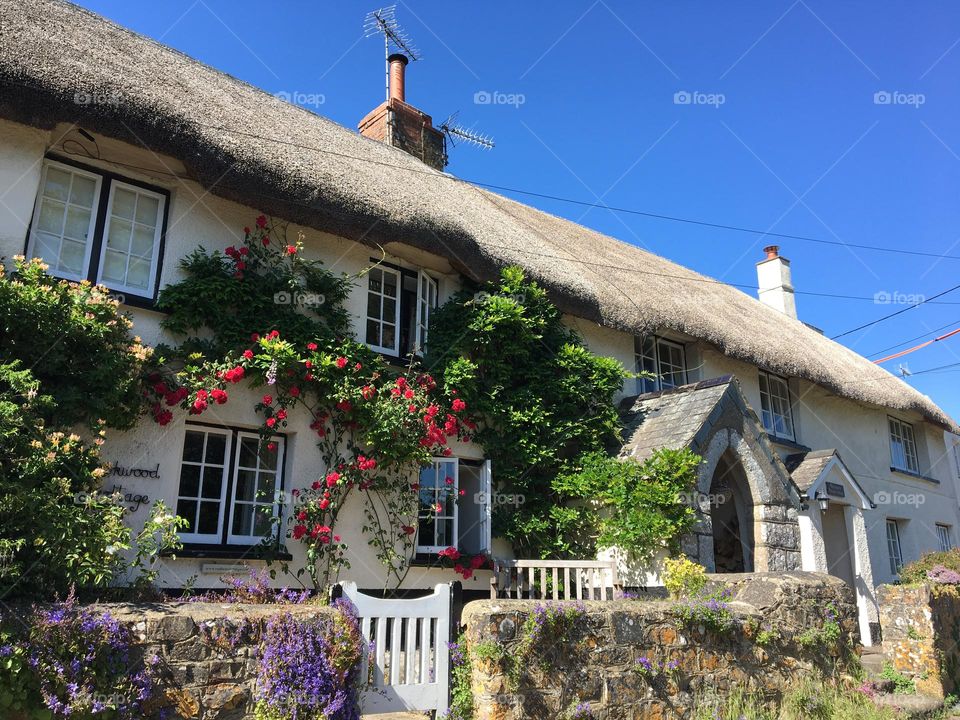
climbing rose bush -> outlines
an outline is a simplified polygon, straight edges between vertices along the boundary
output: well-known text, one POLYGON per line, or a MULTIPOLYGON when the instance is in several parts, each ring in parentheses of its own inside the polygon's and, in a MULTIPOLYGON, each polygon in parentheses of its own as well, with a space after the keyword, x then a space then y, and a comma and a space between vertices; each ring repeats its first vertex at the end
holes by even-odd
MULTIPOLYGON (((351 495, 362 495, 363 531, 385 570, 385 584, 399 585, 405 577, 413 551, 419 505, 418 472, 433 456, 451 456, 450 439, 469 440, 476 427, 466 402, 453 387, 441 391, 432 377, 412 364, 402 374, 390 368, 381 356, 355 340, 333 335, 318 315, 305 327, 300 314, 291 316, 263 313, 239 343, 234 332, 232 349, 214 357, 203 353, 189 354, 181 365, 161 365, 150 374, 147 392, 154 421, 163 426, 171 421, 176 408, 192 416, 203 416, 209 409, 229 402, 237 384, 261 388, 262 394, 254 408, 262 420, 260 452, 265 455, 278 451, 274 437, 295 422, 312 430, 326 472, 296 491, 287 510, 286 538, 305 546, 307 564, 296 572, 309 574, 315 588, 323 588, 334 582, 340 569, 348 566, 347 549, 336 526, 340 511, 351 495)), ((300 246, 287 244, 274 252, 269 222, 259 217, 254 231, 247 229, 242 247, 228 249, 229 283, 246 284, 265 274, 295 275, 305 268, 296 264, 300 246)), ((219 326, 211 325, 215 338, 206 347, 222 348, 219 326)), ((327 297, 325 307, 338 323, 339 313, 327 297)), ((194 320, 193 326, 205 326, 214 319, 194 320)))

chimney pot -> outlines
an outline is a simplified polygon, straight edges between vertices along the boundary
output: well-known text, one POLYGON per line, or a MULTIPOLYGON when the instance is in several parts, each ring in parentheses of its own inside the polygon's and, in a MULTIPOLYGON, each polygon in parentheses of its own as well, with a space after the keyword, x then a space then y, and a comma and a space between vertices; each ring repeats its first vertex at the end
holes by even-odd
POLYGON ((779 255, 779 247, 775 245, 764 247, 765 258, 756 264, 758 279, 758 297, 760 301, 786 315, 796 319, 797 315, 795 297, 789 260, 779 255))
POLYGON ((779 257, 779 246, 775 245, 771 245, 764 248, 763 250, 766 255, 766 259, 773 259, 779 257))
POLYGON ((408 63, 408 59, 403 53, 395 53, 388 56, 389 68, 389 89, 390 99, 405 102, 405 67, 408 63))

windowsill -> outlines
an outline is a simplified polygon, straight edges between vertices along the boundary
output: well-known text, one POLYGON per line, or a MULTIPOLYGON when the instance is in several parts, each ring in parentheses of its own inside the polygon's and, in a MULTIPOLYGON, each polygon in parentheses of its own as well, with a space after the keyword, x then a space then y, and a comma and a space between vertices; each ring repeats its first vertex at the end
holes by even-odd
POLYGON ((916 472, 891 466, 890 471, 897 474, 906 476, 914 479, 918 479, 935 484, 941 484, 939 480, 916 472))
MULTIPOLYGON (((263 561, 260 545, 233 545, 213 544, 207 545, 200 543, 186 543, 180 551, 163 553, 165 557, 174 556, 178 558, 201 558, 245 560, 263 561)), ((293 556, 285 550, 277 549, 271 555, 271 559, 285 561, 293 560, 293 556)))
MULTIPOLYGON (((107 288, 109 295, 116 298, 122 297, 121 305, 141 309, 148 310, 164 314, 170 314, 166 311, 158 308, 156 302, 156 298, 134 295, 124 292, 111 289, 106 286, 102 286, 107 288)), ((73 279, 60 277, 54 273, 50 273, 52 277, 72 283, 79 283, 83 281, 73 279)))
POLYGON ((776 436, 769 433, 770 432, 765 432, 767 439, 772 443, 785 447, 806 452, 810 452, 811 448, 793 440, 776 436))

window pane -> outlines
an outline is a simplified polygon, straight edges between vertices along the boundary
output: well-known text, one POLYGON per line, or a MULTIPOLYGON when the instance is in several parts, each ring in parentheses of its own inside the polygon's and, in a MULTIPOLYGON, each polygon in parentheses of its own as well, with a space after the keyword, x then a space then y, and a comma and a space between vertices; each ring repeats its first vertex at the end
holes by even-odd
POLYGON ((215 467, 205 467, 203 474, 203 480, 202 497, 206 498, 217 499, 221 497, 223 478, 223 472, 222 468, 214 466, 215 467))
POLYGON ((131 247, 131 253, 135 256, 150 259, 152 259, 155 235, 155 228, 147 228, 141 225, 134 226, 131 247))
POLYGON ((177 505, 177 515, 188 520, 190 524, 185 528, 180 532, 191 533, 196 532, 195 526, 196 522, 197 502, 195 501, 180 499, 177 505))
POLYGON ((368 299, 367 314, 368 318, 376 319, 380 319, 381 315, 381 296, 370 292, 368 295, 368 299))
POLYGON ((254 535, 261 537, 273 534, 273 515, 272 506, 267 506, 261 505, 256 507, 255 518, 254 535))
POLYGON ((367 320, 366 338, 366 342, 371 345, 380 346, 382 345, 380 341, 380 324, 374 320, 367 320))
POLYGON ((255 439, 246 437, 241 439, 240 446, 240 451, 238 465, 245 468, 256 469, 258 466, 258 456, 257 451, 259 442, 255 439))
POLYGON ((135 218, 137 222, 147 226, 151 232, 157 225, 159 210, 159 201, 157 198, 140 194, 137 201, 135 218))
POLYGON ((202 502, 200 505, 200 513, 197 533, 202 534, 217 534, 219 525, 219 510, 220 506, 219 502, 202 502))
POLYGON ((252 501, 255 499, 256 471, 252 470, 238 470, 237 474, 235 498, 239 500, 252 501))
POLYGON ((70 195, 70 200, 71 204, 87 207, 93 207, 96 191, 96 182, 91 178, 79 175, 74 175, 70 195))
POLYGON ((69 198, 72 173, 51 166, 47 169, 45 185, 43 191, 43 196, 53 199, 59 200, 66 202, 69 198))
POLYGON ((37 226, 38 230, 51 233, 58 236, 62 234, 66 207, 64 203, 46 199, 42 199, 41 203, 37 226))
POLYGON ((125 284, 130 287, 141 289, 145 289, 149 286, 149 282, 151 267, 151 261, 137 258, 131 258, 129 262, 125 284))
POLYGON ((109 282, 122 282, 126 272, 126 254, 107 249, 105 253, 103 269, 102 275, 102 279, 109 282))
POLYGON ((90 227, 91 212, 89 209, 70 206, 67 210, 64 231, 64 236, 77 241, 86 242, 90 227))
POLYGON ((262 502, 271 500, 274 494, 275 488, 275 474, 268 472, 262 472, 258 480, 257 499, 262 502))
POLYGON ((191 431, 187 431, 185 437, 183 455, 183 461, 200 462, 202 458, 203 454, 204 441, 206 434, 201 432, 191 431))
POLYGON ((382 346, 388 348, 394 348, 396 343, 396 337, 395 326, 391 325, 383 325, 383 331, 382 346))
POLYGON ((184 497, 199 497, 201 467, 194 465, 184 464, 181 469, 179 494, 184 497))
POLYGON ((116 218, 121 218, 132 221, 134 218, 135 207, 137 198, 136 193, 125 188, 117 187, 114 192, 111 210, 111 215, 116 218))
POLYGON ((126 253, 129 249, 130 241, 133 225, 129 221, 113 218, 110 223, 107 239, 107 247, 119 251, 126 253))
POLYGON ((81 274, 83 271, 83 266, 85 254, 85 245, 79 242, 64 239, 62 243, 59 262, 53 265, 59 269, 75 274, 81 274))
POLYGON ((234 508, 232 533, 235 535, 252 535, 253 521, 252 523, 254 506, 250 504, 236 504, 234 508))

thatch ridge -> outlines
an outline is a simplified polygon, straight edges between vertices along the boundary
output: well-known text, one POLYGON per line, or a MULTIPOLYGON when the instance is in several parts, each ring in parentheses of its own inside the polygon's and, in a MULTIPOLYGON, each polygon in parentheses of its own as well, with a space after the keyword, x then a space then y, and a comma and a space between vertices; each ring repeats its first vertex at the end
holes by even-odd
POLYGON ((373 245, 399 241, 447 257, 462 274, 477 281, 493 277, 504 264, 518 263, 550 290, 563 311, 633 334, 667 327, 703 340, 728 355, 784 375, 802 378, 855 401, 902 411, 915 411, 941 426, 956 430, 956 424, 930 399, 862 357, 737 290, 636 247, 433 170, 399 150, 365 138, 325 118, 282 101, 229 75, 63 0, 0 0, 0 117, 49 129, 59 122, 71 122, 181 160, 193 177, 215 194, 303 225, 373 245), (77 104, 77 92, 116 98, 116 104, 77 104))

